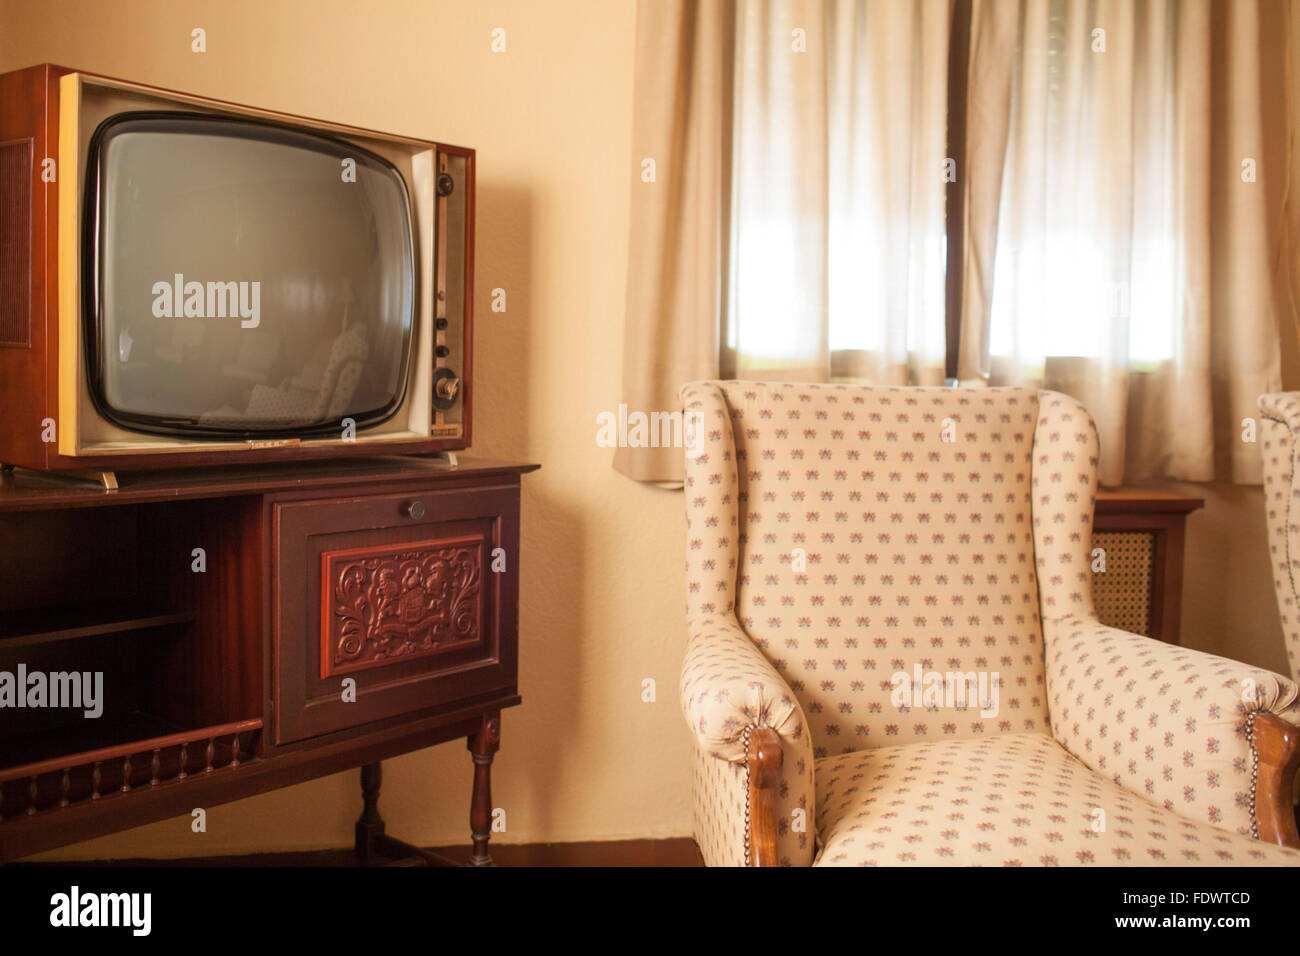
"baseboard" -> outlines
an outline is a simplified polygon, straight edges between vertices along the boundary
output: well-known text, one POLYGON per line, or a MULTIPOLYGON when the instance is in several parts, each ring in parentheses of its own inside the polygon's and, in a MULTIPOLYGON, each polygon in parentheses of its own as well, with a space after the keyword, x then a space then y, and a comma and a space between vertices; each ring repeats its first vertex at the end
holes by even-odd
MULTIPOLYGON (((559 843, 491 844, 490 851, 497 865, 520 867, 651 867, 702 866, 703 862, 693 837, 559 843)), ((136 858, 104 861, 74 861, 16 865, 37 866, 68 866, 263 867, 344 867, 357 865, 357 858, 351 848, 333 850, 248 854, 167 859, 136 858)), ((467 862, 471 851, 468 845, 430 848, 436 852, 458 862, 467 862)))

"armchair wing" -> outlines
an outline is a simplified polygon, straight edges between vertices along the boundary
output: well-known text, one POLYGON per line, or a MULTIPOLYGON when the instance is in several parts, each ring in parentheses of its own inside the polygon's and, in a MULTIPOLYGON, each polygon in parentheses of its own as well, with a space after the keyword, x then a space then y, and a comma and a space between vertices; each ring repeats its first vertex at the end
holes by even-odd
POLYGON ((1279 834, 1261 832, 1260 821, 1271 812, 1263 803, 1280 798, 1289 806, 1289 779, 1284 794, 1268 794, 1261 784, 1261 736, 1280 732, 1291 735, 1300 718, 1297 687, 1289 679, 1231 660, 1118 630, 1089 618, 1070 617, 1044 622, 1049 709, 1054 734, 1063 746, 1092 769, 1151 801, 1186 817, 1277 843, 1279 834))
POLYGON ((686 579, 689 643, 682 673, 681 700, 696 746, 695 797, 696 834, 707 863, 717 865, 777 862, 808 866, 813 857, 814 784, 811 737, 799 703, 780 674, 739 625, 733 608, 739 549, 739 486, 731 418, 722 392, 714 383, 700 382, 682 389, 686 429, 685 495, 688 530, 686 579), (776 804, 774 846, 765 846, 777 859, 758 859, 746 821, 756 822, 758 801, 776 804), (780 774, 775 773, 773 748, 780 746, 780 774))
POLYGON ((1076 400, 1045 392, 1035 445, 1035 545, 1038 565, 1050 724, 1056 740, 1093 770, 1164 808, 1227 830, 1297 846, 1294 823, 1289 812, 1292 771, 1284 773, 1299 721, 1296 684, 1266 670, 1104 626, 1096 618, 1092 605, 1091 530, 1096 483, 1097 434, 1090 415, 1076 400))

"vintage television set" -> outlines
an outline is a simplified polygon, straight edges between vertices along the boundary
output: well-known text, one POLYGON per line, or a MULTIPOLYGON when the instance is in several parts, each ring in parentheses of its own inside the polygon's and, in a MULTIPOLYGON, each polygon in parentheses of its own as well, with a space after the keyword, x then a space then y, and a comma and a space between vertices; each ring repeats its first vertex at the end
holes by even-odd
POLYGON ((366 455, 416 454, 463 449, 470 443, 474 152, 469 149, 323 122, 45 65, 0 75, 0 406, 0 463, 45 471, 96 473, 136 469, 366 455))

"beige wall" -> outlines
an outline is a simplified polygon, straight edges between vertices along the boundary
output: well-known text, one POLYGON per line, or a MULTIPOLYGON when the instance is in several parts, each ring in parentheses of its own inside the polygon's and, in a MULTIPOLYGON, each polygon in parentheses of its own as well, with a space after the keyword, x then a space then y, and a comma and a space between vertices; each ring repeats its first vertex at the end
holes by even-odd
POLYGON ((1154 486, 1205 498, 1206 507, 1188 518, 1181 634, 1183 645, 1289 674, 1280 621, 1272 582, 1261 486, 1163 482, 1154 486))
MULTIPOLYGON (((479 150, 478 301, 498 286, 508 290, 507 313, 481 311, 476 337, 476 454, 541 461, 544 470, 525 479, 521 611, 523 706, 507 713, 494 782, 494 801, 507 812, 506 841, 554 841, 682 835, 690 831, 688 743, 675 696, 683 642, 680 495, 642 487, 616 474, 594 440, 596 413, 617 406, 626 254, 634 0, 307 2, 233 0, 207 4, 136 0, 34 3, 0 0, 0 71, 46 61, 286 111, 473 146, 479 150), (208 53, 189 52, 190 29, 207 29, 208 53), (490 53, 489 31, 507 28, 507 53, 490 53), (658 682, 658 702, 641 703, 641 681, 658 682)), ((1260 489, 1215 485, 1182 487, 1209 500, 1189 523, 1185 644, 1279 669, 1286 666, 1269 574, 1260 489)), ((210 810, 207 835, 192 835, 185 817, 57 851, 52 857, 161 856, 341 846, 349 842, 358 807, 356 774, 347 773, 210 810)), ((425 845, 465 841, 470 768, 462 744, 451 744, 387 762, 382 808, 393 832, 425 845)))

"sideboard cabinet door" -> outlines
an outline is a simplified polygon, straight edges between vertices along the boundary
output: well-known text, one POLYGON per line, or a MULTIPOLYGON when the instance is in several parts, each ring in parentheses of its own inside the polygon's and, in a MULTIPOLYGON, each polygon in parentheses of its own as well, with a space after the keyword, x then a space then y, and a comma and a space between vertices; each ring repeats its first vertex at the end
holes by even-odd
POLYGON ((437 488, 413 487, 405 492, 322 499, 272 501, 273 581, 272 675, 274 741, 280 745, 420 711, 442 713, 473 702, 475 698, 516 687, 519 486, 486 487, 437 488))

